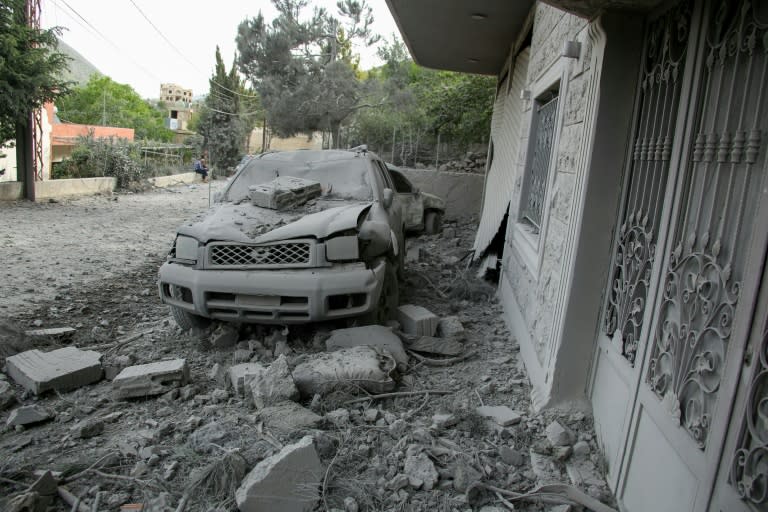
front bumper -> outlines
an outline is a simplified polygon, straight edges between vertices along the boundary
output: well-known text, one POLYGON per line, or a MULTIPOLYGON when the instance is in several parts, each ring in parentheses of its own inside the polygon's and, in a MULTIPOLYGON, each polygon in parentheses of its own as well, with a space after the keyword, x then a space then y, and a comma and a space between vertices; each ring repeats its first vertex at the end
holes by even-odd
POLYGON ((385 273, 386 261, 381 258, 373 268, 368 269, 362 264, 342 264, 327 268, 314 268, 290 270, 205 270, 170 262, 164 263, 160 269, 158 285, 161 301, 200 316, 233 322, 276 324, 296 324, 357 316, 368 312, 377 307, 385 273))

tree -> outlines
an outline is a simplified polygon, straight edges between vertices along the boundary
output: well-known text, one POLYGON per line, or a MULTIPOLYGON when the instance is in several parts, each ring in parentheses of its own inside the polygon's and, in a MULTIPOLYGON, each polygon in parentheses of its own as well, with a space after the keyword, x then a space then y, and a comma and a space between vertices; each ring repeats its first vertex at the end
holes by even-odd
POLYGON ((147 101, 143 100, 133 88, 126 84, 119 84, 107 76, 93 75, 85 87, 75 88, 68 95, 61 97, 57 103, 59 117, 66 122, 85 124, 116 126, 135 129, 135 138, 167 142, 172 140, 174 132, 164 127, 164 112, 154 108, 147 101))
POLYGON ((205 139, 204 146, 212 163, 222 168, 230 168, 235 166, 246 148, 248 136, 258 120, 263 117, 257 95, 247 89, 239 76, 234 61, 228 73, 217 45, 215 57, 216 61, 213 75, 209 80, 209 93, 195 123, 196 129, 205 139))
POLYGON ((279 15, 268 25, 261 13, 240 23, 236 40, 239 53, 238 66, 260 94, 269 124, 279 135, 288 136, 320 130, 329 130, 333 135, 334 147, 338 146, 340 124, 351 114, 363 106, 364 88, 356 73, 357 61, 351 50, 353 39, 372 45, 378 41, 378 36, 372 34, 370 28, 373 20, 370 9, 363 0, 342 0, 337 3, 339 17, 332 16, 323 8, 314 8, 310 17, 303 17, 303 11, 308 5, 308 0, 272 0, 279 15))
POLYGON ((45 102, 52 101, 57 95, 66 91, 69 84, 61 78, 66 67, 67 57, 56 51, 58 29, 38 30, 28 26, 25 17, 26 2, 22 0, 3 0, 0 4, 0 145, 16 137, 16 130, 27 125, 30 112, 42 106, 45 102))

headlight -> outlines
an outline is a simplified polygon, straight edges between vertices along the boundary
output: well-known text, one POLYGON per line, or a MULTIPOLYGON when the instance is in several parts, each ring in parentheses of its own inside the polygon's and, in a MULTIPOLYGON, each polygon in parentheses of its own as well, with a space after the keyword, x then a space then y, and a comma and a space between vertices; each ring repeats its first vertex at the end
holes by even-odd
POLYGON ((333 238, 326 240, 325 244, 326 250, 326 259, 329 261, 353 261, 359 258, 358 236, 338 236, 333 238))
POLYGON ((176 258, 178 259, 196 262, 198 254, 198 241, 192 237, 182 236, 178 236, 176 240, 176 258))

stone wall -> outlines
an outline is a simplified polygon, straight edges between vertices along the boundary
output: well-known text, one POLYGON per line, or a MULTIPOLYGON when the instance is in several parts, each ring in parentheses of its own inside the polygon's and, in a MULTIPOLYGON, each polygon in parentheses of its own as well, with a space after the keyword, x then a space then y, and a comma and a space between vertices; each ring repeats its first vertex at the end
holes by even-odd
POLYGON ((449 220, 475 216, 480 213, 485 175, 479 174, 446 172, 440 171, 400 168, 406 176, 419 190, 436 195, 446 200, 446 207, 445 218, 449 220))
POLYGON ((510 201, 510 215, 503 264, 503 278, 515 297, 505 308, 519 308, 514 317, 523 319, 525 325, 516 327, 516 335, 521 342, 530 344, 528 353, 536 356, 525 361, 527 366, 538 365, 538 374, 545 375, 552 364, 551 358, 560 342, 552 331, 561 307, 563 291, 568 279, 568 263, 563 256, 565 247, 576 230, 575 221, 572 217, 572 199, 575 194, 575 171, 580 158, 585 106, 592 74, 590 68, 591 52, 588 46, 587 21, 540 2, 535 15, 526 89, 534 92, 549 85, 543 82, 559 79, 559 100, 553 152, 550 163, 549 177, 539 235, 524 232, 526 226, 517 222, 529 148, 533 101, 527 101, 519 154, 513 168, 516 174, 514 191, 510 201), (564 41, 577 40, 583 42, 579 60, 560 57, 564 41))

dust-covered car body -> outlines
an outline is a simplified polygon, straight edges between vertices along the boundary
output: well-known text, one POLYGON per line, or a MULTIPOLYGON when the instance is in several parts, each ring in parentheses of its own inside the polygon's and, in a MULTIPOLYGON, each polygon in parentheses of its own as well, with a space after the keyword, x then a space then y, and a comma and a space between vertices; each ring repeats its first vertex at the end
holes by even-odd
POLYGON ((264 153, 252 159, 228 182, 215 207, 179 227, 173 247, 159 273, 159 290, 162 301, 170 305, 175 318, 182 327, 194 326, 199 319, 212 318, 226 321, 273 324, 291 324, 350 317, 366 314, 381 314, 376 320, 391 316, 397 300, 397 269, 402 260, 403 228, 401 205, 385 167, 376 155, 363 151, 300 151, 264 153))
POLYGON ((442 220, 445 210, 445 200, 433 194, 422 192, 411 183, 400 169, 387 162, 386 166, 395 187, 395 191, 402 203, 405 228, 407 232, 434 234, 440 232, 442 225, 442 220))

